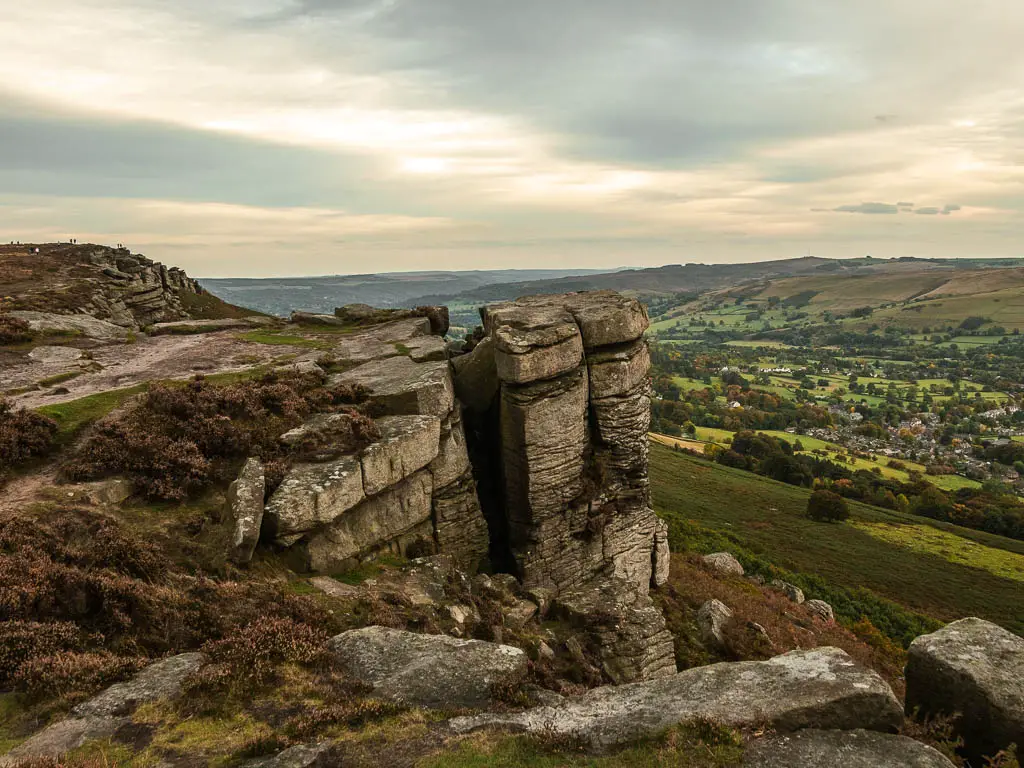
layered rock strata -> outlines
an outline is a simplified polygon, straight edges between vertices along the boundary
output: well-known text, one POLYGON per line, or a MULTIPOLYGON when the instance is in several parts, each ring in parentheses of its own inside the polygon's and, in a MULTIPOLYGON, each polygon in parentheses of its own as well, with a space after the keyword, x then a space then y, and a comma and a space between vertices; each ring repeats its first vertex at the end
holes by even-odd
MULTIPOLYGON (((346 371, 332 376, 329 384, 359 386, 365 393, 382 437, 358 452, 294 466, 266 504, 264 534, 279 546, 291 547, 307 570, 319 572, 337 571, 384 551, 406 554, 448 553, 467 566, 478 563, 488 552, 488 536, 470 467, 459 407, 443 340, 434 334, 430 317, 416 316, 389 322, 341 339, 332 351, 333 360, 346 371)), ((309 433, 329 427, 334 415, 323 415, 281 437, 285 443, 300 441, 309 433)))
POLYGON ((649 321, 641 303, 609 291, 530 297, 482 309, 484 337, 471 352, 455 359, 455 392, 464 393, 474 459, 494 483, 483 495, 492 537, 503 545, 511 565, 526 588, 547 588, 561 595, 569 613, 578 618, 587 612, 576 608, 600 601, 605 621, 593 627, 608 677, 620 683, 674 672, 671 640, 662 618, 647 596, 650 585, 664 583, 668 576, 669 551, 666 532, 651 510, 648 481, 649 353, 643 335, 649 321))

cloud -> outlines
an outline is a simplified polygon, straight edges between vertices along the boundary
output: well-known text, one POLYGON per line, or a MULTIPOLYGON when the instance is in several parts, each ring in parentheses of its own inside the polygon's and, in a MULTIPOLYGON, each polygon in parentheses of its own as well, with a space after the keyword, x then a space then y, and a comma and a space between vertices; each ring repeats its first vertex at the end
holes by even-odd
POLYGON ((882 203, 863 203, 856 205, 843 205, 830 210, 838 212, 872 214, 894 214, 898 213, 898 207, 894 205, 882 203))

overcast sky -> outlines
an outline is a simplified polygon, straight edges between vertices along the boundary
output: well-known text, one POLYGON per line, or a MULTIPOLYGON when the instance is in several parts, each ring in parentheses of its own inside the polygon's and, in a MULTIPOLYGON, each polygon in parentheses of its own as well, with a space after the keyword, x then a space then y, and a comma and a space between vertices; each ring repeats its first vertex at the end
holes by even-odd
POLYGON ((590 267, 772 259, 796 256, 1024 256, 1024 3, 1011 0, 293 0, 28 0, 7 3, 0 19, 0 239, 119 242, 200 276, 323 274, 443 268, 590 267))

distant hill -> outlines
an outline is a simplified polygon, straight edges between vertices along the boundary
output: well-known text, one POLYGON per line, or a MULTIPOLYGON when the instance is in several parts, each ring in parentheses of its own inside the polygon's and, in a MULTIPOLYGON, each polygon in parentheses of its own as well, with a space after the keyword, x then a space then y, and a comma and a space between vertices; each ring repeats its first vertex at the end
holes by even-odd
POLYGON ((421 299, 428 294, 455 294, 505 283, 521 283, 525 281, 550 281, 568 277, 601 273, 601 270, 514 270, 433 271, 292 278, 237 278, 201 279, 202 286, 226 300, 272 314, 284 316, 297 309, 318 312, 331 312, 335 307, 352 303, 363 303, 381 307, 409 307, 430 303, 421 299))

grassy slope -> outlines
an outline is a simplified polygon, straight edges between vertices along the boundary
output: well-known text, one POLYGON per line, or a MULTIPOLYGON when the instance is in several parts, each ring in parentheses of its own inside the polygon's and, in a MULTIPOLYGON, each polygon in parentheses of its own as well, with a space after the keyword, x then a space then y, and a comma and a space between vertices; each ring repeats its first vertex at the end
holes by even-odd
MULTIPOLYGON (((948 561, 939 546, 933 551, 918 551, 880 538, 849 524, 831 525, 812 522, 803 516, 809 491, 677 453, 660 445, 652 445, 650 466, 654 506, 670 523, 690 520, 732 534, 746 547, 785 569, 819 576, 838 586, 849 588, 864 587, 917 611, 948 621, 973 614, 995 621, 1019 633, 1024 633, 1024 589, 1021 582, 997 576, 986 570, 948 561)), ((854 521, 934 527, 992 548, 1007 550, 1024 558, 1024 543, 942 524, 857 503, 850 504, 854 521)))

